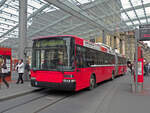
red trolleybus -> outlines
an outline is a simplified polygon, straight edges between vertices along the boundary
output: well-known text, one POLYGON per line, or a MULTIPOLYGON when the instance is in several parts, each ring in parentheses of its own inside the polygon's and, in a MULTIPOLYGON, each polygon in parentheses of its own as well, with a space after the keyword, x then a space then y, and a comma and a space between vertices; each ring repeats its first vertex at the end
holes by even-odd
POLYGON ((114 78, 114 76, 120 74, 124 74, 126 70, 126 62, 125 58, 122 57, 117 55, 110 51, 107 47, 101 46, 102 45, 92 43, 88 41, 75 36, 68 35, 66 36, 54 36, 40 37, 33 40, 33 51, 32 60, 31 81, 31 85, 35 87, 45 87, 57 89, 62 90, 73 90, 77 91, 87 87, 90 89, 92 89, 97 85, 95 84, 108 79, 114 78))

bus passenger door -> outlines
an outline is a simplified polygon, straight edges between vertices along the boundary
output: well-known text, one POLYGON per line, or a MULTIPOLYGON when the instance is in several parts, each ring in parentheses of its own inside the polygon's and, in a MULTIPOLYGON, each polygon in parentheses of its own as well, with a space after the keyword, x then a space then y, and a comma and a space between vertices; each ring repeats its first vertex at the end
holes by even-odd
POLYGON ((81 89, 87 87, 89 84, 88 76, 89 74, 89 69, 91 68, 86 67, 85 56, 84 57, 85 53, 84 55, 85 52, 83 47, 79 46, 77 46, 76 51, 76 76, 77 84, 77 88, 81 89))
POLYGON ((87 75, 88 72, 86 68, 77 68, 76 70, 77 80, 78 84, 77 82, 77 87, 82 89, 83 88, 88 86, 88 81, 87 80, 88 76, 87 78, 88 73, 87 75))

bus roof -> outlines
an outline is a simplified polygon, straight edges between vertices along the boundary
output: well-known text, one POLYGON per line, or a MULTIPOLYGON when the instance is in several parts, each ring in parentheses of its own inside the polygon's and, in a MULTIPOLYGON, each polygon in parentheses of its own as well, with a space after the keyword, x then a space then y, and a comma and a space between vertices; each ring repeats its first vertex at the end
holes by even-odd
MULTIPOLYGON (((52 36, 41 36, 33 38, 32 40, 36 40, 49 38, 52 37, 67 37, 80 38, 74 35, 54 35, 52 36)), ((82 39, 81 37, 80 39, 82 39)))
POLYGON ((55 35, 51 36, 41 36, 33 38, 33 42, 34 40, 47 39, 53 37, 70 37, 75 38, 75 43, 80 45, 85 46, 89 48, 96 49, 107 53, 114 54, 114 53, 110 48, 112 47, 109 47, 109 46, 102 43, 96 43, 90 42, 90 41, 83 38, 78 37, 74 35, 55 35), (89 47, 87 44, 91 44, 89 45, 91 46, 92 43, 92 46, 96 46, 94 47, 89 47), (99 47, 96 47, 97 45, 99 47))

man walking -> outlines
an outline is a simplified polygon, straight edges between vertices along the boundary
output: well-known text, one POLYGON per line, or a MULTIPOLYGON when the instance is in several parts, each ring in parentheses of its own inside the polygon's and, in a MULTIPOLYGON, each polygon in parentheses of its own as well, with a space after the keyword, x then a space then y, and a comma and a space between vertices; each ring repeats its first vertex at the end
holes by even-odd
POLYGON ((22 59, 20 60, 19 61, 19 62, 17 66, 15 67, 18 69, 18 73, 19 75, 18 79, 16 83, 17 85, 21 80, 21 84, 23 84, 23 78, 22 77, 24 73, 24 66, 23 59, 22 59))

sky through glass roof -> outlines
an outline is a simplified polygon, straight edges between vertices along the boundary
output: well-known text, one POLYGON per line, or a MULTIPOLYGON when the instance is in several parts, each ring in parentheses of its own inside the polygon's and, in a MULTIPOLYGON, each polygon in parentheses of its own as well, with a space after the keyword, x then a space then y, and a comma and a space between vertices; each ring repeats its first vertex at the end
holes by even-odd
MULTIPOLYGON (((127 14, 130 18, 130 19, 125 17, 124 15, 125 15, 123 11, 122 14, 121 13, 123 19, 128 22, 126 24, 130 26, 133 26, 134 23, 134 25, 138 27, 139 25, 144 24, 150 24, 150 0, 120 0, 122 4, 122 7, 126 10, 127 14), (132 23, 133 21, 133 24, 132 23)), ((149 42, 145 42, 148 43, 149 47, 150 45, 150 43, 149 42)))
MULTIPOLYGON (((141 24, 150 24, 150 0, 116 0, 117 2, 122 4, 120 11, 116 11, 114 14, 120 15, 121 12, 121 19, 124 24, 122 25, 126 25, 128 28, 132 28, 131 30, 135 29, 135 28, 141 24)), ((6 1, 2 6, 0 5, 0 36, 7 32, 9 30, 17 25, 19 20, 18 21, 19 12, 18 14, 19 8, 19 0, 7 0, 6 1)), ((42 7, 48 3, 43 0, 28 0, 28 17, 34 12, 35 12, 42 7)), ((101 1, 99 0, 67 0, 70 2, 78 6, 84 4, 88 4, 93 3, 96 1, 101 1)), ((18 36, 18 29, 15 29, 7 35, 6 35, 2 38, 17 38, 18 36)), ((53 11, 58 9, 60 9, 52 5, 52 7, 48 7, 43 10, 42 13, 47 12, 53 11)), ((108 10, 107 12, 104 8, 102 12, 104 12, 106 16, 109 15, 108 10)), ((28 28, 32 23, 32 17, 28 22, 28 28)), ((112 6, 108 3, 110 2, 105 2, 103 6, 112 6)), ((119 26, 117 22, 112 26, 119 26)), ((3 1, 5 1, 5 0, 1 0, 0 1, 1 4, 3 1)), ((117 29, 112 27, 112 30, 117 29)), ((99 8, 96 9, 99 11, 99 8)), ((101 20, 104 18, 100 18, 101 20)), ((113 1, 113 0, 109 0, 111 1, 113 1)), ((97 10, 92 10, 95 11, 97 10)), ((62 1, 64 0, 60 0, 62 1)), ((97 13, 99 13, 98 11, 97 13)))

